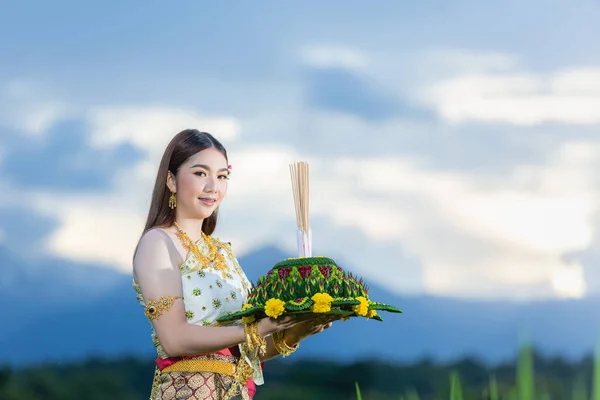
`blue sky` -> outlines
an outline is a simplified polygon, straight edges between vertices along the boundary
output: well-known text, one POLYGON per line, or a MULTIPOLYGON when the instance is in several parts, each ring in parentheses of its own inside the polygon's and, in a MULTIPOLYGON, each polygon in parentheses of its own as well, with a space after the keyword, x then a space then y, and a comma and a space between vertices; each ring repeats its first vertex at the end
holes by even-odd
POLYGON ((411 4, 383 0, 376 7, 345 1, 286 3, 267 1, 250 3, 183 1, 171 6, 161 2, 108 1, 93 4, 71 1, 35 2, 4 2, 0 16, 0 128, 0 187, 5 195, 0 202, 0 244, 31 257, 60 257, 82 263, 101 263, 125 272, 143 223, 158 161, 165 144, 180 129, 192 127, 212 132, 228 146, 234 171, 218 235, 232 241, 239 255, 272 242, 294 253, 294 219, 287 165, 297 158, 311 162, 313 187, 312 210, 315 250, 351 261, 357 273, 398 293, 423 293, 476 298, 531 298, 590 295, 600 290, 598 235, 600 88, 600 4, 596 1, 551 2, 538 0, 496 2, 461 1, 411 4), (35 251, 25 251, 23 243, 34 244, 35 251))

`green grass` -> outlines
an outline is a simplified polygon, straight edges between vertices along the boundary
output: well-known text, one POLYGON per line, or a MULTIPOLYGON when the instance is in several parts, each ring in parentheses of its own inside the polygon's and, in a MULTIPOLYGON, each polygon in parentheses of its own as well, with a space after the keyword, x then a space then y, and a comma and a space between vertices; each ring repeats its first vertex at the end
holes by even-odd
POLYGON ((451 385, 450 388, 450 400, 463 400, 462 389, 459 374, 456 372, 452 372, 450 376, 451 385))
POLYGON ((356 389, 357 395, 357 400, 362 400, 362 398, 358 382, 355 382, 356 389))
MULTIPOLYGON (((517 385, 505 388, 501 394, 495 375, 491 375, 489 379, 489 385, 488 392, 480 398, 483 400, 537 400, 548 399, 551 397, 546 393, 544 393, 543 388, 536 388, 534 362, 533 350, 530 342, 523 342, 519 348, 515 380, 517 385)), ((600 400, 600 340, 595 351, 593 375, 591 391, 592 397, 588 395, 584 377, 575 380, 572 387, 571 400, 600 400)), ((463 390, 458 372, 452 371, 449 376, 450 382, 450 388, 447 399, 450 400, 463 400, 463 390)), ((396 400, 419 400, 419 396, 416 391, 410 390, 403 396, 396 400)), ((360 390, 359 383, 355 381, 356 392, 358 400, 364 400, 360 390)))

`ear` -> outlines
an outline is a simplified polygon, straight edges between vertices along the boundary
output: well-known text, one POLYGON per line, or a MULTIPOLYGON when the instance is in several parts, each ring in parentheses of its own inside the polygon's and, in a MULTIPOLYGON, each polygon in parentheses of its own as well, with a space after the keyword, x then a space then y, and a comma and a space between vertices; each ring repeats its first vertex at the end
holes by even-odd
POLYGON ((176 181, 175 177, 170 170, 168 172, 166 184, 170 191, 176 193, 176 181))

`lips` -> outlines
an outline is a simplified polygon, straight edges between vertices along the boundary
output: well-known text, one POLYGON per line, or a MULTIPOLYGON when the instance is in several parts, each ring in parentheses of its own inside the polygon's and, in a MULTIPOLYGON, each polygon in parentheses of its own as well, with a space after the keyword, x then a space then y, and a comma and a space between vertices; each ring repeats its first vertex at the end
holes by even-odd
POLYGON ((217 199, 211 198, 199 198, 200 201, 204 204, 208 206, 211 206, 215 204, 216 200, 217 199))

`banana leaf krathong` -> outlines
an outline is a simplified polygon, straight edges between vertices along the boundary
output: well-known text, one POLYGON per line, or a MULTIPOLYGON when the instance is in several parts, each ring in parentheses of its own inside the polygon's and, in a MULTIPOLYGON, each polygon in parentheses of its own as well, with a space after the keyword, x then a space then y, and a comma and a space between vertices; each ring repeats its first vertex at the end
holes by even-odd
POLYGON ((217 320, 220 324, 237 320, 260 319, 266 317, 278 318, 285 315, 304 313, 311 313, 323 315, 338 315, 344 318, 359 316, 380 321, 384 320, 376 311, 383 311, 401 313, 402 311, 393 306, 373 301, 369 297, 369 290, 363 279, 343 271, 333 259, 325 257, 300 257, 287 259, 278 263, 264 276, 260 277, 249 293, 246 304, 243 309, 226 315, 217 320))

